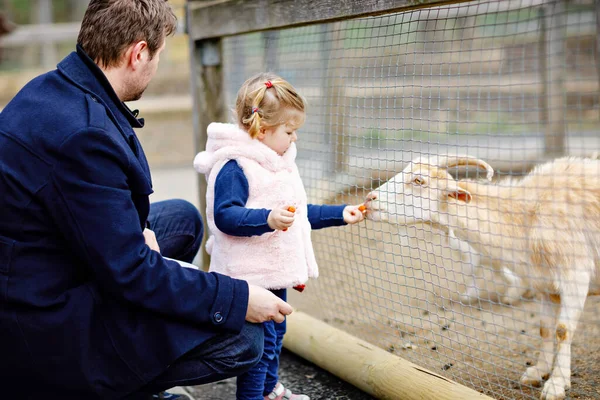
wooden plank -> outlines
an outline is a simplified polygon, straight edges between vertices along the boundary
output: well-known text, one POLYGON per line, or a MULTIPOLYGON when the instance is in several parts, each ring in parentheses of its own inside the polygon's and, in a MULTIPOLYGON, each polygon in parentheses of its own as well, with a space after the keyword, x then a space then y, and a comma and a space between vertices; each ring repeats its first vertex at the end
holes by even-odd
POLYGON ((377 398, 384 399, 420 400, 425 399, 450 400, 493 400, 485 395, 401 358, 300 311, 296 311, 287 317, 287 333, 284 339, 284 346, 293 352, 377 398))
POLYGON ((433 5, 457 3, 463 0, 322 0, 317 2, 312 0, 217 0, 213 1, 196 1, 188 2, 188 7, 191 17, 188 21, 187 31, 194 40, 235 35, 265 30, 344 20, 356 17, 375 15, 420 8, 433 5))
POLYGON ((5 47, 18 47, 28 45, 35 43, 71 41, 75 42, 77 38, 80 28, 80 23, 59 23, 55 24, 20 25, 9 35, 3 37, 2 44, 5 47))
POLYGON ((546 38, 547 60, 546 66, 547 98, 547 120, 545 136, 545 154, 549 156, 559 156, 565 153, 566 135, 566 115, 567 107, 565 83, 566 75, 566 19, 565 0, 557 0, 546 5, 545 15, 546 21, 546 38))
POLYGON ((472 1, 462 0, 324 0, 317 2, 310 0, 233 0, 194 1, 188 1, 191 17, 186 30, 195 40, 214 37, 222 37, 266 30, 345 20, 360 17, 373 16, 405 11, 416 10, 411 20, 452 18, 509 11, 542 5, 547 0, 507 0, 492 2, 488 0, 472 1), (438 7, 459 3, 467 3, 458 7, 438 7))
MULTIPOLYGON (((207 141, 207 126, 213 122, 226 122, 227 109, 224 100, 222 61, 222 45, 220 39, 215 39, 196 41, 189 37, 189 44, 193 104, 193 118, 195 154, 200 151, 205 150, 207 141)), ((206 221, 206 205, 207 183, 204 175, 198 174, 199 196, 199 209, 204 221, 206 221)), ((208 238, 208 229, 205 229, 201 253, 201 268, 207 272, 210 264, 210 257, 206 251, 205 245, 208 238)), ((186 18, 190 18, 190 11, 186 9, 186 18)))

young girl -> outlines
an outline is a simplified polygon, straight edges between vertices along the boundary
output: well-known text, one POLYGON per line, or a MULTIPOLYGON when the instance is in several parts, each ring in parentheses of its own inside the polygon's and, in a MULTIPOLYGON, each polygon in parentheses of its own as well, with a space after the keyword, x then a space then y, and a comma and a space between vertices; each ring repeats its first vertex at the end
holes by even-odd
MULTIPOLYGON (((194 160, 195 170, 207 176, 207 220, 211 235, 205 247, 211 255, 210 271, 222 273, 269 289, 285 301, 287 288, 295 287, 301 292, 307 279, 319 276, 310 236, 311 230, 360 222, 364 217, 358 206, 332 205, 310 205, 295 162, 297 131, 305 121, 305 101, 288 82, 273 74, 261 73, 247 80, 239 90, 236 103, 237 125, 217 123, 209 124, 206 151, 199 153, 194 160)), ((237 379, 237 400, 268 400, 309 400, 309 396, 293 394, 278 381, 278 365, 286 323, 264 322, 265 345, 262 359, 254 368, 237 379)))

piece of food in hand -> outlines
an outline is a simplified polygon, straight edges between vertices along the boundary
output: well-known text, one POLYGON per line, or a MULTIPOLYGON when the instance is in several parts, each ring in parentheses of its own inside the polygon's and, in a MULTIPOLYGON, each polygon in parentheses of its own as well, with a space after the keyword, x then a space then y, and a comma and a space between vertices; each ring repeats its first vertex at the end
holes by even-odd
MULTIPOLYGON (((359 211, 364 214, 366 211, 366 206, 364 204, 360 204, 357 208, 358 210, 359 211)), ((355 214, 354 210, 349 212, 351 213, 350 214, 354 216, 355 214)))
POLYGON ((295 286, 292 288, 300 292, 304 292, 303 291, 305 288, 305 284, 300 284, 295 286))
MULTIPOLYGON (((294 213, 296 210, 297 209, 293 206, 289 206, 287 210, 290 212, 294 213)), ((288 228, 284 228, 283 231, 287 231, 288 228)))

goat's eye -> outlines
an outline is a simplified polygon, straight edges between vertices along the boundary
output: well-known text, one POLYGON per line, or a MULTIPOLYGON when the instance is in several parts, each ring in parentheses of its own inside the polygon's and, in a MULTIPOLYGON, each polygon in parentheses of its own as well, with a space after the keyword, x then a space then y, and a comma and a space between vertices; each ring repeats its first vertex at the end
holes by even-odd
POLYGON ((422 185, 426 182, 422 179, 423 178, 417 177, 413 180, 413 184, 414 183, 418 185, 422 185))

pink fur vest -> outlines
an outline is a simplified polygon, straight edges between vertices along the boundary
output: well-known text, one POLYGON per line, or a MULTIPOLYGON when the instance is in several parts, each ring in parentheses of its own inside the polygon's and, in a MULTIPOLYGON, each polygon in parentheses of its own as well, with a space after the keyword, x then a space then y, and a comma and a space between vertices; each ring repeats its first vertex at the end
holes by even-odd
POLYGON ((247 132, 232 124, 213 123, 208 126, 208 139, 205 151, 199 153, 194 160, 194 168, 207 176, 207 219, 210 237, 205 247, 211 256, 210 272, 218 272, 269 289, 287 288, 306 282, 309 277, 315 278, 319 275, 311 240, 311 228, 307 214, 307 197, 295 161, 297 151, 294 142, 284 155, 280 156, 274 151, 259 141, 251 138, 247 132), (276 231, 250 237, 234 237, 219 231, 214 222, 214 190, 216 177, 223 166, 232 159, 237 161, 248 181, 249 189, 249 196, 246 207, 271 209, 292 206, 296 208, 294 224, 286 231, 276 231))

